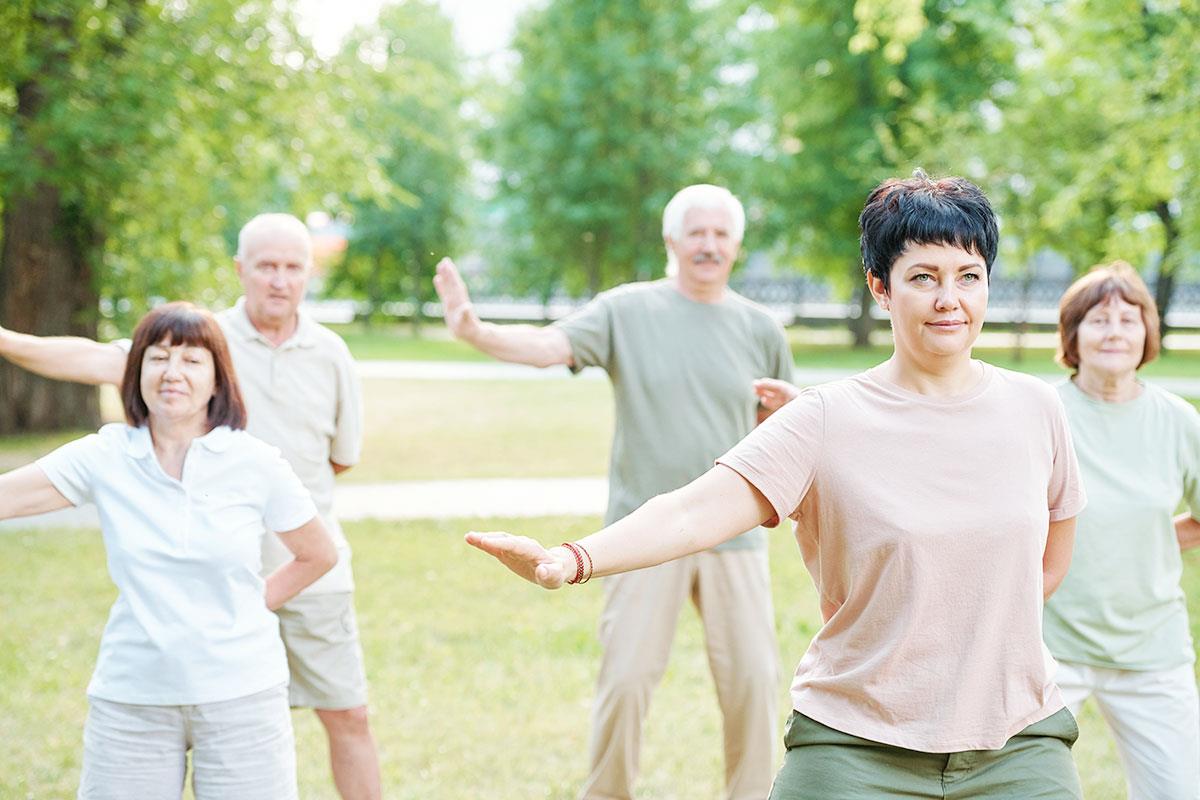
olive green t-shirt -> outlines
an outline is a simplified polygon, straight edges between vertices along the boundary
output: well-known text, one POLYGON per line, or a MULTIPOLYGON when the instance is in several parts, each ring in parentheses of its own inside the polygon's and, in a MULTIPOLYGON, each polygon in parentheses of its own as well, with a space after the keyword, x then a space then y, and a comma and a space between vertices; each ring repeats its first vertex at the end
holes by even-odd
POLYGON ((1185 597, 1181 587, 1182 561, 1172 517, 1183 500, 1195 514, 1200 513, 1200 414, 1182 399, 1147 383, 1137 399, 1119 404, 1093 399, 1068 380, 1057 388, 1065 407, 1089 503, 1077 519, 1075 548, 1067 577, 1045 606, 1044 639, 1056 659, 1102 667, 1132 670, 1164 670, 1194 661, 1185 597))
MULTIPOLYGON (((609 476, 609 496, 606 525, 623 517, 654 496, 681 487, 713 467, 714 460, 747 435, 756 425, 757 400, 751 384, 756 378, 771 377, 792 381, 793 362, 781 325, 765 309, 730 290, 719 303, 700 303, 685 298, 669 279, 625 285, 600 294, 578 312, 555 323, 569 338, 576 370, 595 365, 607 371, 613 386, 616 412, 609 476)), ((764 546, 765 532, 759 527, 716 548, 739 549, 764 546)))

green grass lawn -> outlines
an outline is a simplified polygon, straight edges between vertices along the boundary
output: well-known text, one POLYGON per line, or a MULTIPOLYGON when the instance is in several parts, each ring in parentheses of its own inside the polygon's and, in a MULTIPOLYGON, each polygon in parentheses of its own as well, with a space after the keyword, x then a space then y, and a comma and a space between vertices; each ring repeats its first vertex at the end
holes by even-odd
MULTIPOLYGON (((371 687, 371 705, 388 798, 483 798, 509 800, 570 798, 585 774, 589 706, 599 653, 594 633, 603 594, 596 583, 549 594, 521 582, 460 542, 468 527, 507 528, 551 542, 583 535, 599 523, 595 518, 567 518, 515 522, 506 520, 351 524, 345 527, 355 549, 359 615, 371 687)), ((0 798, 60 798, 72 796, 78 775, 86 686, 112 595, 98 534, 88 531, 50 530, 0 535, 0 759, 0 798)), ((668 673, 654 698, 646 728, 639 796, 652 800, 718 798, 721 782, 720 721, 695 614, 684 612, 668 673)), ((777 531, 772 538, 772 570, 784 675, 791 672, 819 623, 815 594, 789 535, 777 531)), ((1082 737, 1075 751, 1089 800, 1118 800, 1125 795, 1112 741, 1094 708, 1087 706, 1081 720, 1082 737)), ((307 800, 334 800, 323 735, 312 713, 296 712, 301 794, 307 800)), ((1200 637, 1200 555, 1187 557, 1186 588, 1192 604, 1193 635, 1200 637)), ((781 710, 788 707, 785 680, 780 685, 781 710)))

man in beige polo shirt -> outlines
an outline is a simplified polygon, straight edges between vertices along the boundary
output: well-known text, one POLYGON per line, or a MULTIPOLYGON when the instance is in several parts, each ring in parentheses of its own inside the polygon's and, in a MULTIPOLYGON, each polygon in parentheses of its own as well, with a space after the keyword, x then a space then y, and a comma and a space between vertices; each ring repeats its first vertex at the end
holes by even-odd
MULTIPOLYGON (((245 294, 233 307, 217 315, 228 342, 249 414, 248 432, 279 449, 308 489, 338 549, 339 563, 328 573, 279 611, 280 629, 289 656, 291 705, 314 708, 328 735, 334 779, 343 800, 374 800, 381 795, 378 759, 368 721, 365 678, 354 610, 350 549, 333 512, 333 477, 358 462, 361 446, 361 392, 351 356, 342 339, 298 310, 312 269, 312 242, 304 223, 289 214, 263 214, 251 220, 240 232, 235 263, 245 294)), ((0 357, 45 377, 96 384, 122 382, 127 350, 121 343, 104 344, 74 337, 33 337, 0 329, 0 357)), ((292 557, 275 536, 270 536, 263 548, 263 570, 269 572, 292 557)))

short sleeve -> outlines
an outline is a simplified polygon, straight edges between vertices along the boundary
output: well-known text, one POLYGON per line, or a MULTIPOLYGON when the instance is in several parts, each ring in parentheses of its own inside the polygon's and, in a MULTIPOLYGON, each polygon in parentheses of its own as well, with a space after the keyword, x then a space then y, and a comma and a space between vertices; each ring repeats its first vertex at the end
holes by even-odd
POLYGON ((596 366, 608 369, 612 359, 612 313, 611 302, 607 294, 599 294, 582 308, 569 316, 554 323, 556 327, 565 333, 571 346, 573 360, 572 371, 577 372, 585 367, 596 366))
POLYGON ((794 379, 794 361, 784 328, 777 322, 773 320, 772 330, 773 336, 771 340, 771 377, 793 383, 794 379))
POLYGON ((264 475, 268 489, 268 497, 264 506, 263 519, 267 529, 273 532, 284 532, 294 530, 302 526, 317 516, 317 510, 309 492, 302 484, 292 468, 283 458, 275 448, 268 448, 269 455, 265 458, 264 475))
POLYGON ((1183 498, 1193 518, 1200 519, 1200 413, 1189 405, 1183 409, 1182 454, 1184 483, 1183 488, 1183 498))
POLYGON ((68 443, 37 460, 37 464, 57 490, 75 507, 93 501, 95 477, 103 468, 108 445, 98 434, 93 434, 68 443))
POLYGON ((353 360, 343 343, 339 349, 337 365, 337 415, 330 450, 330 459, 339 465, 350 466, 357 464, 361 457, 363 431, 362 427, 363 411, 361 382, 353 360))
POLYGON ((1053 438, 1053 461, 1047 491, 1049 518, 1051 522, 1073 518, 1081 512, 1086 504, 1086 498, 1064 408, 1056 392, 1051 395, 1053 404, 1051 412, 1051 434, 1053 438))
POLYGON ((735 471, 757 489, 770 503, 775 512, 773 518, 764 523, 766 527, 775 527, 784 517, 794 517, 802 501, 812 485, 819 464, 824 437, 824 399, 817 389, 810 387, 773 414, 716 462, 735 471))

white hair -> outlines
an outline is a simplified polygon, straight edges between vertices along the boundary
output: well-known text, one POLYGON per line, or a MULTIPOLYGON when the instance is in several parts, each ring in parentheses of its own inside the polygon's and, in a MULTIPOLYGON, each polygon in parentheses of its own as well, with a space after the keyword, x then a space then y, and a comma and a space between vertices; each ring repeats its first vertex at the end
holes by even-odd
POLYGON ((263 237, 278 234, 290 235, 303 242, 307 248, 308 260, 312 260, 312 241, 307 226, 295 216, 285 213, 262 213, 249 220, 238 233, 237 259, 244 262, 247 258, 253 242, 263 237))
MULTIPOLYGON (((676 240, 682 237, 684 221, 687 212, 694 209, 723 210, 729 214, 731 222, 730 236, 740 244, 744 235, 745 223, 745 212, 741 203, 728 189, 710 184, 695 184, 683 188, 673 196, 664 209, 662 231, 664 242, 668 239, 676 240)), ((667 275, 675 275, 679 271, 674 252, 667 245, 667 275)))

